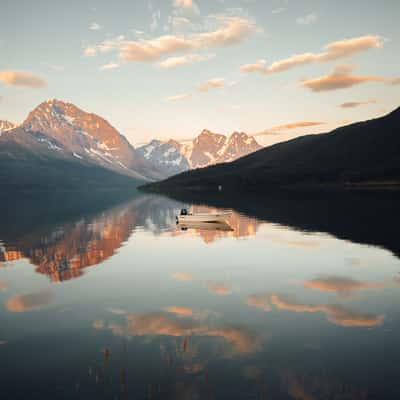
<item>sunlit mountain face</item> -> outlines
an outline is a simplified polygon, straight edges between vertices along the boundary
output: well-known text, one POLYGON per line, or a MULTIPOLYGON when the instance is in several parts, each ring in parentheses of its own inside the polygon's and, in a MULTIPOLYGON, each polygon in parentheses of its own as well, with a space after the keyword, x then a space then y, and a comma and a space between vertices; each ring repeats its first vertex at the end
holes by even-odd
MULTIPOLYGON (((315 212, 313 223, 326 229, 304 229, 301 216, 308 212, 307 195, 287 214, 287 200, 283 197, 276 203, 266 198, 247 212, 234 209, 226 225, 203 224, 188 226, 176 225, 176 216, 183 207, 194 213, 210 213, 223 210, 217 206, 178 201, 159 196, 137 194, 111 203, 98 200, 57 201, 52 208, 43 198, 5 208, 6 214, 0 229, 0 295, 1 309, 0 352, 4 361, 0 366, 6 398, 24 398, 33 392, 42 398, 122 398, 169 399, 206 398, 241 399, 245 398, 304 399, 366 399, 398 397, 397 373, 399 320, 398 315, 400 262, 385 235, 397 225, 396 217, 380 216, 389 222, 374 236, 360 237, 352 219, 346 227, 323 221, 318 225, 319 213, 315 212), (271 218, 265 218, 265 206, 271 218), (17 381, 25 384, 18 388, 17 381)), ((340 202, 330 197, 312 201, 313 211, 323 207, 333 213, 340 202)), ((380 209, 377 199, 371 199, 367 206, 380 209)))

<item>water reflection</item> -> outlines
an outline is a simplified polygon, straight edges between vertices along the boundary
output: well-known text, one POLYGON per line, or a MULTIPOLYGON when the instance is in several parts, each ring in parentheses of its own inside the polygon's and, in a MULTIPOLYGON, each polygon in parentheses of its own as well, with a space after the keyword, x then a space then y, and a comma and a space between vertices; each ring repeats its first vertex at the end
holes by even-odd
POLYGON ((358 240, 361 227, 341 228, 340 235, 347 240, 337 240, 335 230, 327 223, 325 233, 303 232, 304 222, 297 211, 307 212, 307 207, 298 205, 292 215, 272 202, 276 212, 263 208, 270 200, 265 200, 260 210, 246 216, 234 210, 228 227, 202 225, 182 227, 175 224, 175 216, 182 207, 192 208, 192 212, 215 212, 215 207, 195 206, 158 196, 138 195, 111 204, 88 202, 84 205, 59 203, 51 213, 42 205, 24 205, 24 218, 11 209, 0 226, 0 260, 5 268, 0 268, 0 351, 3 361, 0 371, 5 383, 3 389, 6 398, 26 398, 35 393, 36 398, 157 399, 301 399, 383 399, 399 397, 397 366, 400 359, 398 332, 400 325, 397 308, 400 297, 399 259, 381 246, 394 250, 393 241, 386 238, 393 226, 372 235, 364 235, 368 240, 358 240))
MULTIPOLYGON (((174 236, 179 235, 193 235, 201 237, 205 243, 211 243, 219 238, 228 236, 239 238, 255 234, 259 223, 256 219, 246 217, 236 213, 231 216, 230 223, 180 225, 176 226, 175 217, 181 204, 162 197, 148 196, 136 196, 134 199, 94 215, 85 215, 78 219, 66 221, 61 226, 56 219, 44 228, 40 225, 28 232, 18 230, 18 235, 9 236, 6 224, 0 227, 0 236, 4 241, 4 245, 0 249, 0 262, 9 263, 22 259, 28 259, 30 263, 36 266, 36 272, 47 275, 54 283, 81 277, 84 269, 91 266, 100 264, 114 255, 136 229, 140 229, 156 235, 166 234, 174 236)), ((216 210, 201 206, 193 206, 193 212, 212 212, 216 210)))

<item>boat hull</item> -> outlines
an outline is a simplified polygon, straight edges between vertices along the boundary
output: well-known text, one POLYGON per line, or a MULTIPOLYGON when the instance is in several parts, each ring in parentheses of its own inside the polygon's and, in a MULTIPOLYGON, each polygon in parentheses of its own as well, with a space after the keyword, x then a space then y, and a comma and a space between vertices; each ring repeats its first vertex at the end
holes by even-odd
POLYGON ((226 213, 204 214, 184 215, 180 215, 178 216, 178 220, 180 224, 191 223, 206 223, 225 222, 228 220, 231 214, 230 212, 224 212, 226 213))

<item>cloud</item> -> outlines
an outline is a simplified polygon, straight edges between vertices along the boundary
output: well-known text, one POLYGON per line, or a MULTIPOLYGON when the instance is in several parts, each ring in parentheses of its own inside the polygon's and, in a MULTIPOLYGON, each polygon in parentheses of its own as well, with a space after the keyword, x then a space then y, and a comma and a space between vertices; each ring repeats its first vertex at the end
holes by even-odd
POLYGON ((33 73, 21 71, 9 70, 0 70, 0 81, 7 85, 12 86, 16 86, 36 89, 46 87, 47 85, 46 81, 40 77, 33 74, 33 73))
POLYGON ((225 80, 222 78, 213 78, 199 85, 198 86, 198 90, 204 92, 206 92, 214 88, 220 88, 225 86, 225 80))
POLYGON ((200 10, 197 4, 194 0, 174 0, 174 7, 178 9, 180 9, 184 12, 190 11, 191 12, 197 15, 201 14, 200 13, 200 10))
POLYGON ((366 101, 355 101, 345 102, 339 105, 339 107, 344 108, 353 108, 365 105, 374 104, 376 104, 376 100, 368 100, 366 101))
POLYGON ((232 291, 232 287, 229 285, 221 282, 213 281, 210 281, 206 282, 206 285, 209 290, 218 295, 222 296, 230 294, 232 291))
POLYGON ((196 33, 186 36, 165 35, 152 39, 130 41, 120 37, 102 42, 98 47, 102 51, 117 50, 121 59, 132 62, 150 62, 155 61, 166 55, 184 51, 222 46, 226 46, 241 42, 253 33, 258 29, 254 22, 244 18, 235 16, 220 16, 214 17, 219 25, 217 29, 206 32, 196 33))
POLYGON ((94 30, 94 31, 102 29, 102 28, 98 23, 94 22, 93 21, 89 27, 90 30, 94 30))
POLYGON ((47 63, 44 63, 44 65, 48 67, 50 69, 57 72, 61 72, 65 70, 65 67, 61 65, 51 64, 47 63))
POLYGON ((179 316, 193 316, 194 313, 192 309, 188 307, 178 306, 170 306, 165 309, 167 312, 175 314, 179 316))
POLYGON ((158 9, 154 11, 151 16, 150 30, 153 31, 154 31, 157 29, 159 22, 159 21, 161 17, 161 13, 159 9, 158 9))
POLYGON ((240 67, 241 71, 248 72, 259 72, 265 74, 271 74, 285 71, 301 65, 316 63, 322 63, 336 60, 352 56, 370 49, 383 47, 383 40, 380 36, 374 35, 367 35, 334 42, 327 44, 322 52, 318 53, 310 53, 312 52, 297 54, 275 62, 268 66, 264 60, 261 60, 253 64, 245 64, 240 67))
POLYGON ((11 298, 7 300, 6 305, 7 310, 11 312, 23 312, 27 311, 38 310, 51 303, 53 299, 53 294, 49 289, 41 291, 24 295, 18 295, 11 298))
POLYGON ((261 132, 255 134, 254 136, 262 136, 277 135, 281 134, 282 131, 285 131, 295 129, 300 129, 309 127, 318 126, 326 124, 326 122, 318 121, 294 121, 296 122, 285 123, 287 124, 278 125, 261 132))
POLYGON ((319 17, 318 16, 316 13, 311 13, 307 15, 302 17, 297 18, 296 23, 300 25, 309 25, 314 23, 317 22, 319 17))
POLYGON ((97 52, 97 51, 96 47, 88 46, 89 47, 85 47, 83 53, 85 56, 90 57, 96 56, 97 52))
POLYGON ((174 0, 174 6, 177 7, 188 8, 192 8, 194 5, 196 3, 192 0, 174 0))
POLYGON ((400 77, 398 78, 394 78, 389 80, 389 82, 393 85, 399 85, 400 83, 400 77))
POLYGON ((167 101, 177 101, 189 99, 191 98, 191 94, 180 94, 176 95, 167 97, 167 101))
POLYGON ((189 54, 187 55, 175 57, 170 57, 159 63, 158 66, 162 68, 173 68, 185 65, 194 63, 208 60, 214 57, 214 55, 205 55, 193 54, 189 54))
POLYGON ((313 126, 317 126, 325 124, 325 122, 317 121, 296 121, 294 122, 288 123, 276 126, 273 127, 268 130, 277 132, 275 131, 289 130, 293 129, 309 127, 313 126))
POLYGON ((377 289, 384 288, 384 285, 381 283, 373 283, 358 281, 350 278, 342 277, 335 277, 330 277, 315 279, 308 281, 304 282, 304 287, 324 291, 328 291, 335 292, 342 297, 351 297, 354 291, 366 289, 377 289))
POLYGON ((303 80, 300 85, 311 90, 315 92, 329 91, 347 88, 364 83, 373 82, 382 82, 391 83, 393 80, 384 77, 369 75, 353 75, 351 72, 353 67, 347 66, 337 66, 333 72, 327 75, 316 78, 303 80))
POLYGON ((260 295, 255 295, 247 297, 247 305, 260 308, 266 311, 270 310, 270 305, 273 305, 279 309, 302 313, 315 313, 320 312, 324 313, 329 321, 337 325, 347 327, 371 327, 379 325, 383 323, 384 319, 384 315, 375 315, 355 312, 347 309, 339 305, 331 304, 306 304, 298 303, 278 294, 264 294, 260 295))
POLYGON ((173 272, 171 276, 175 279, 180 280, 193 280, 194 278, 192 274, 184 272, 175 272, 174 274, 173 272))
POLYGON ((104 65, 100 67, 100 70, 110 70, 115 69, 119 67, 119 64, 111 62, 109 63, 104 65))

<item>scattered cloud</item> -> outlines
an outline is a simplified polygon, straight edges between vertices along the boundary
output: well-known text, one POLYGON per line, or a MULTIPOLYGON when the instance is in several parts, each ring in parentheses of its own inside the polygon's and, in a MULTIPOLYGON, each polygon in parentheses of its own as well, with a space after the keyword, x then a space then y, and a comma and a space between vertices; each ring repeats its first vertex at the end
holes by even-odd
POLYGON ((270 311, 270 306, 273 305, 277 308, 295 312, 306 313, 313 313, 320 312, 324 313, 329 321, 337 325, 348 327, 371 327, 379 325, 383 323, 384 319, 384 315, 375 315, 355 312, 347 309, 339 305, 331 304, 304 304, 296 302, 278 294, 264 294, 260 295, 255 295, 247 297, 247 305, 259 308, 265 311, 270 311))
POLYGON ((232 287, 229 285, 225 283, 214 281, 207 281, 206 284, 207 288, 212 292, 218 295, 223 296, 230 294, 232 291, 232 287))
POLYGON ((175 279, 180 280, 193 280, 194 278, 192 274, 184 272, 175 272, 174 274, 173 272, 171 276, 175 279))
POLYGON ((353 67, 344 65, 335 68, 333 72, 327 75, 316 78, 303 80, 300 85, 303 87, 308 88, 314 92, 318 92, 335 90, 347 88, 364 83, 373 82, 380 82, 392 84, 393 79, 385 78, 380 76, 368 75, 356 75, 352 74, 353 67))
POLYGON ((265 74, 271 74, 285 71, 301 65, 316 63, 322 63, 336 60, 352 56, 358 53, 366 51, 370 49, 383 47, 383 40, 380 36, 374 35, 367 35, 334 42, 327 44, 322 52, 318 53, 310 53, 312 52, 297 54, 275 62, 267 66, 265 60, 260 60, 253 64, 245 64, 240 67, 241 71, 248 72, 259 72, 265 74))
POLYGON ((305 128, 309 127, 318 126, 326 124, 326 122, 318 121, 294 121, 296 122, 292 122, 272 127, 264 131, 255 134, 254 136, 261 136, 278 135, 282 132, 288 131, 288 130, 305 128))
POLYGON ((167 97, 167 101, 175 101, 186 100, 191 98, 191 94, 180 94, 176 95, 167 97))
POLYGON ((366 289, 377 289, 384 288, 384 284, 380 283, 358 281, 350 278, 342 277, 337 277, 334 276, 330 277, 315 279, 304 282, 304 287, 323 291, 332 292, 336 292, 339 296, 344 297, 352 297, 355 291, 366 289))
POLYGON ((275 126, 269 129, 271 131, 279 131, 295 129, 321 125, 325 124, 325 122, 317 121, 297 121, 293 122, 275 126))
POLYGON ((119 67, 119 65, 120 64, 111 62, 109 63, 104 65, 100 67, 100 70, 110 70, 115 69, 119 67))
POLYGON ((339 107, 344 108, 353 108, 365 105, 374 104, 376 104, 376 100, 370 99, 372 100, 362 101, 353 101, 345 102, 339 105, 339 107))
POLYGON ((140 36, 144 34, 144 31, 136 29, 131 29, 132 32, 136 35, 140 36))
POLYGON ((297 18, 296 23, 300 25, 309 25, 314 23, 318 21, 318 17, 319 18, 317 14, 313 12, 305 16, 297 18))
POLYGON ((92 22, 90 26, 89 27, 90 30, 96 31, 102 29, 102 25, 101 27, 98 23, 94 22, 92 22))
POLYGON ((41 291, 24 295, 19 295, 9 298, 6 303, 6 307, 8 311, 13 312, 24 312, 29 311, 38 310, 48 305, 52 302, 53 298, 53 293, 49 290, 43 290, 41 291))
POLYGON ((167 312, 172 313, 179 316, 193 316, 194 313, 192 308, 180 306, 170 306, 165 309, 167 312))
POLYGON ((160 17, 161 19, 161 11, 158 9, 154 11, 151 16, 150 30, 153 32, 154 31, 158 28, 160 17))
POLYGON ((44 63, 44 65, 53 71, 60 72, 64 71, 65 69, 65 67, 61 65, 52 64, 46 63, 44 63))
POLYGON ((174 5, 175 7, 192 8, 194 6, 195 2, 192 0, 174 0, 174 5))
POLYGON ((0 81, 9 86, 16 86, 30 88, 34 89, 46 87, 47 85, 46 81, 40 77, 30 72, 19 71, 11 70, 0 70, 0 81))
POLYGON ((178 9, 180 9, 184 12, 190 11, 191 12, 197 15, 201 14, 200 13, 200 10, 197 4, 194 0, 174 0, 174 7, 178 9))
POLYGON ((199 85, 198 86, 198 90, 204 92, 206 92, 214 88, 220 88, 225 86, 225 80, 222 78, 213 78, 199 85))
POLYGON ((397 78, 389 79, 389 83, 393 85, 399 85, 400 83, 400 77, 397 78))
POLYGON ((158 66, 162 68, 173 68, 189 64, 191 64, 208 60, 216 56, 214 55, 187 54, 189 55, 180 56, 176 57, 170 57, 159 63, 158 66))
POLYGON ((141 40, 126 40, 122 37, 104 41, 97 47, 102 51, 106 51, 117 50, 121 59, 132 62, 150 62, 155 61, 166 55, 175 53, 185 51, 231 45, 242 41, 259 29, 253 21, 242 17, 234 16, 224 16, 220 15, 215 17, 216 21, 219 25, 217 29, 199 33, 195 33, 185 36, 166 35, 151 39, 141 40))
POLYGON ((84 56, 91 57, 95 56, 97 55, 97 51, 96 47, 90 46, 86 47, 85 47, 83 52, 84 56))

